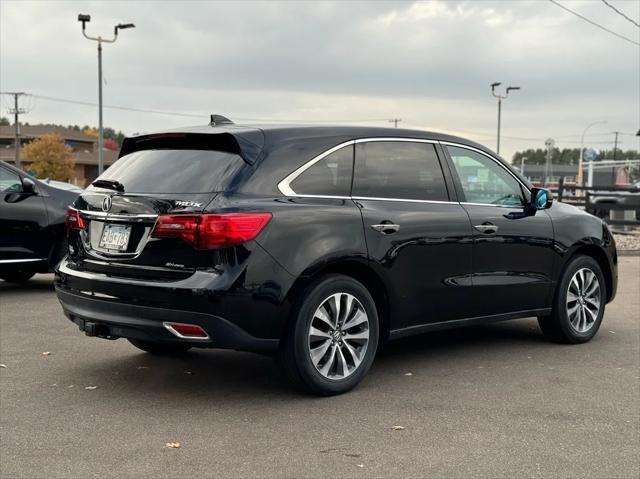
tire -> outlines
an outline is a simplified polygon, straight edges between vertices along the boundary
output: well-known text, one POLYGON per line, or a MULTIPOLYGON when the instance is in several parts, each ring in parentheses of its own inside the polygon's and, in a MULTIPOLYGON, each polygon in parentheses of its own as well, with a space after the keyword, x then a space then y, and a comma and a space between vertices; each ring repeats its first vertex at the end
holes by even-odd
POLYGON ((13 271, 15 272, 4 273, 0 274, 0 278, 7 282, 14 283, 22 283, 27 281, 33 277, 37 273, 29 271, 13 271))
POLYGON ((145 341, 129 338, 128 341, 137 348, 154 355, 161 355, 165 356, 180 355, 186 353, 191 347, 190 345, 179 343, 165 343, 145 341))
POLYGON ((606 285, 601 268, 595 260, 589 256, 579 255, 570 260, 565 268, 556 290, 550 315, 538 318, 539 325, 546 337, 555 342, 570 344, 576 344, 590 341, 598 331, 604 315, 606 300, 606 285))
POLYGON ((375 303, 369 291, 359 282, 348 276, 333 274, 317 279, 305 289, 295 307, 278 355, 280 364, 286 376, 293 385, 307 392, 322 396, 342 394, 354 388, 364 377, 373 363, 377 348, 379 335, 379 322, 375 303), (336 299, 340 306, 336 328, 336 299))

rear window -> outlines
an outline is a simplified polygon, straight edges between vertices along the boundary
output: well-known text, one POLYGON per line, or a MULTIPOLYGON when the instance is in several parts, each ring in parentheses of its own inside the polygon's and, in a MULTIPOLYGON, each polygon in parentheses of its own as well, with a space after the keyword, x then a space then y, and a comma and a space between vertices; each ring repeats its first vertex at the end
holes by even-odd
POLYGON ((101 175, 100 179, 116 180, 123 184, 127 193, 206 193, 224 191, 229 185, 240 169, 246 164, 238 154, 216 151, 194 150, 143 150, 134 152, 122 157, 101 175))
POLYGON ((357 145, 356 150, 355 170, 353 192, 354 196, 383 198, 446 201, 448 197, 442 170, 433 144, 418 142, 391 142, 381 141, 361 143, 357 145))

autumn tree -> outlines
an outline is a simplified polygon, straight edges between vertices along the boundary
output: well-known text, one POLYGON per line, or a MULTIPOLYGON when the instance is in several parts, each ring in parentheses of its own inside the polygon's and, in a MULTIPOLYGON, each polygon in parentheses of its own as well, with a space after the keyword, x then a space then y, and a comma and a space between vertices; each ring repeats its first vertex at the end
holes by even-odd
POLYGON ((33 171, 37 177, 63 181, 68 181, 72 178, 74 169, 74 163, 72 153, 72 149, 65 145, 64 140, 58 134, 45 134, 31 142, 23 148, 23 159, 30 162, 29 169, 33 171))

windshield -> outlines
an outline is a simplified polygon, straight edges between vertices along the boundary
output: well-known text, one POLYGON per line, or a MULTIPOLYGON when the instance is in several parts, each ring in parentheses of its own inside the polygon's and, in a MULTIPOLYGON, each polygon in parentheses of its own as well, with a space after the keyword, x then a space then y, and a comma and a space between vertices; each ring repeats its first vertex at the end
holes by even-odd
POLYGON ((143 150, 131 153, 121 158, 98 178, 102 180, 114 180, 120 182, 124 187, 126 193, 211 193, 225 190, 238 172, 245 164, 239 155, 225 152, 204 150, 143 150))

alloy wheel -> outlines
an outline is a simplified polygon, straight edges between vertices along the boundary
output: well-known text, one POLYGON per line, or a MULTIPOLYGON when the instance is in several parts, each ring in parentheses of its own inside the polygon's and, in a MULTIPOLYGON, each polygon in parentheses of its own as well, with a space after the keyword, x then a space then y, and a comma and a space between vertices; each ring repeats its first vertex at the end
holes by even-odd
POLYGON ((590 330, 595 324, 599 314, 601 306, 601 300, 600 283, 597 276, 591 269, 585 268, 580 268, 573 276, 568 287, 566 303, 566 310, 567 316, 573 329, 579 333, 584 333, 590 330))
POLYGON ((317 371, 324 377, 331 380, 339 380, 347 378, 356 371, 364 359, 369 342, 369 318, 364 308, 355 296, 344 292, 340 292, 332 295, 323 300, 315 312, 311 322, 308 334, 308 351, 312 362, 317 371))

